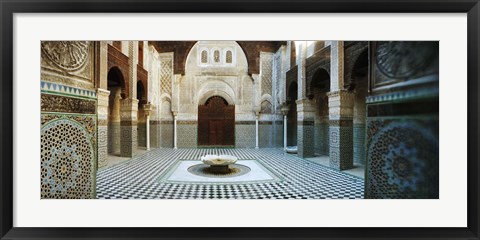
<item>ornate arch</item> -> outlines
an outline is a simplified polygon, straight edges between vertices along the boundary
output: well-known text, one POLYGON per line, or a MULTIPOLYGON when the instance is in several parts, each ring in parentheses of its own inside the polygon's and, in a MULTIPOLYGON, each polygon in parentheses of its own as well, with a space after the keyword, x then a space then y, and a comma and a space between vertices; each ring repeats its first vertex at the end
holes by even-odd
POLYGON ((235 105, 235 102, 234 97, 231 96, 226 92, 222 90, 214 89, 210 89, 212 90, 208 90, 200 95, 199 94, 198 104, 196 105, 204 105, 208 99, 214 96, 219 96, 226 100, 229 106, 230 105, 235 105))

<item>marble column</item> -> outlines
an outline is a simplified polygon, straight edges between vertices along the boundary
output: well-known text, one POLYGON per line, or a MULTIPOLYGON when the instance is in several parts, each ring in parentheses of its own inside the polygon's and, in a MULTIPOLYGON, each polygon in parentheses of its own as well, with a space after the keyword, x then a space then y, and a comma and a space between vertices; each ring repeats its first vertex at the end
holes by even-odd
POLYGON ((345 90, 336 91, 328 93, 329 105, 329 140, 330 142, 329 147, 330 167, 339 170, 345 170, 353 167, 353 104, 354 94, 345 90))
POLYGON ((255 114, 255 149, 258 149, 259 147, 259 135, 258 128, 260 112, 261 109, 260 106, 255 106, 253 110, 255 114))
POLYGON ((152 111, 152 105, 149 103, 148 103, 144 105, 144 109, 146 125, 146 150, 150 150, 150 115, 152 111))
POLYGON ((296 101, 297 107, 297 146, 298 148, 297 155, 303 158, 308 157, 312 157, 315 155, 314 146, 314 117, 315 113, 314 104, 312 100, 306 99, 301 99, 296 101))
POLYGON ((137 131, 137 123, 138 99, 122 99, 121 102, 121 148, 120 152, 122 157, 128 157, 130 158, 134 156, 137 148, 138 143, 137 136, 138 136, 137 131))
POLYGON ((258 128, 259 122, 259 115, 256 115, 255 118, 255 149, 258 149, 259 147, 259 135, 258 131, 259 127, 258 128))
POLYGON ((284 127, 283 141, 284 145, 284 151, 286 151, 287 147, 287 117, 289 109, 289 106, 285 105, 284 105, 281 107, 281 111, 283 115, 284 127))
POLYGON ((177 113, 176 111, 172 111, 172 112, 174 119, 173 124, 174 122, 174 149, 177 149, 177 113))
POLYGON ((103 167, 107 165, 108 147, 108 125, 109 97, 110 91, 103 89, 99 88, 97 91, 97 101, 98 126, 97 124, 98 130, 98 163, 97 167, 99 168, 103 167))

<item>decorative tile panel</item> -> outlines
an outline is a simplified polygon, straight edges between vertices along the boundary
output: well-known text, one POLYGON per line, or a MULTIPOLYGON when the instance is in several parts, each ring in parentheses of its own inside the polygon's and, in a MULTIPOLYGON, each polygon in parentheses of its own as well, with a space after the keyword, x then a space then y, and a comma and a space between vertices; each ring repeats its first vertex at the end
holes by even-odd
POLYGON ((242 124, 236 123, 235 128, 235 147, 238 148, 254 148, 255 146, 255 122, 251 122, 251 124, 242 124))
POLYGON ((177 144, 179 148, 196 148, 197 146, 197 141, 198 127, 197 122, 177 122, 177 144))
POLYGON ((55 114, 42 114, 41 143, 41 198, 58 198, 63 199, 74 198, 78 198, 82 199, 95 197, 95 185, 94 180, 96 157, 96 121, 94 116, 69 115, 55 114))
POLYGON ((366 181, 368 182, 366 190, 367 198, 439 198, 439 160, 438 119, 431 119, 425 118, 397 119, 369 119, 367 123, 367 134, 368 142, 367 157, 369 160, 367 167, 367 176, 366 181))

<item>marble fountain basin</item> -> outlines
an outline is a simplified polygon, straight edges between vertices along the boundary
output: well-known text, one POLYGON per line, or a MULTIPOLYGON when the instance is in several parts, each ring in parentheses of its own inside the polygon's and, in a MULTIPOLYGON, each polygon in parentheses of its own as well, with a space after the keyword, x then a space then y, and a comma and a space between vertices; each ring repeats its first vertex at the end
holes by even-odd
POLYGON ((228 155, 207 155, 201 157, 201 161, 205 164, 209 165, 210 171, 217 173, 229 173, 231 169, 228 167, 236 162, 238 158, 234 156, 228 155))

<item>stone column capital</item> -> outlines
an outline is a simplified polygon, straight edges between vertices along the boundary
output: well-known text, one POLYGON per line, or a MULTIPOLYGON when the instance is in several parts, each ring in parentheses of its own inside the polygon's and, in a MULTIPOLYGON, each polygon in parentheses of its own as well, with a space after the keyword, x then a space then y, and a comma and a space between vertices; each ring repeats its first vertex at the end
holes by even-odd
POLYGON ((283 104, 281 108, 281 111, 284 116, 287 115, 288 115, 288 113, 290 109, 290 105, 284 104, 283 104))
POLYGON ((137 111, 138 109, 138 105, 139 101, 138 99, 134 99, 128 98, 126 99, 121 99, 121 109, 124 110, 132 110, 137 111))
POLYGON ((313 100, 307 99, 300 99, 296 101, 297 107, 297 112, 315 112, 315 103, 313 100))
POLYGON ((338 90, 336 91, 328 92, 327 95, 329 98, 338 97, 345 100, 353 100, 353 98, 355 95, 355 93, 351 91, 345 90, 338 90))
POLYGON ((329 116, 330 120, 341 119, 350 119, 353 117, 353 113, 354 97, 355 97, 354 93, 344 90, 339 91, 331 92, 327 94, 328 98, 329 110, 329 116))
POLYGON ((150 116, 151 112, 152 114, 153 108, 153 107, 149 101, 147 104, 143 105, 143 109, 144 109, 145 116, 150 116))
POLYGON ((109 96, 110 92, 110 91, 106 89, 98 88, 97 91, 97 95, 101 96, 99 95, 105 96, 109 96))
POLYGON ((97 88, 97 99, 98 105, 101 109, 101 107, 108 108, 109 100, 110 91, 103 89, 99 88, 98 90, 97 88))
POLYGON ((258 118, 259 114, 260 114, 260 110, 261 110, 260 106, 255 106, 253 109, 254 112, 256 117, 258 118))

